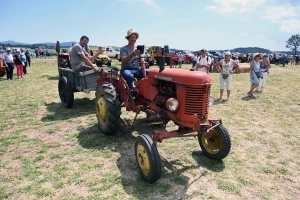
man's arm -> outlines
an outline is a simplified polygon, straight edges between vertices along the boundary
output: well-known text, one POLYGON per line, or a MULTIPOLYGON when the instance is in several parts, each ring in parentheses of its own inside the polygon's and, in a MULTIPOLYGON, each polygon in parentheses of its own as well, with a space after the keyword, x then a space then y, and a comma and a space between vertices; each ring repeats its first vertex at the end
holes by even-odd
POLYGON ((96 72, 99 72, 100 71, 98 67, 94 64, 92 64, 90 60, 83 54, 79 54, 83 60, 84 60, 86 64, 93 68, 96 72))
POLYGON ((121 57, 122 63, 126 63, 130 61, 133 57, 140 54, 140 51, 138 50, 133 51, 131 54, 130 54, 126 56, 123 56, 121 57))
POLYGON ((102 47, 98 47, 98 53, 92 56, 90 56, 89 53, 87 57, 90 61, 94 61, 102 52, 102 47))

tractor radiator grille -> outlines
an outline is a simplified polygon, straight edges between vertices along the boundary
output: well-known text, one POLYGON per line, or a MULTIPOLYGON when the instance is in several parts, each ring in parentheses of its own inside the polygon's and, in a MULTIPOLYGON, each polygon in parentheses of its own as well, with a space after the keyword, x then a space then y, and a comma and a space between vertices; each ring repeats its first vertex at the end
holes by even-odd
POLYGON ((190 115, 204 115, 208 114, 209 99, 210 93, 210 85, 203 85, 201 86, 188 86, 186 87, 185 100, 185 114, 190 115))

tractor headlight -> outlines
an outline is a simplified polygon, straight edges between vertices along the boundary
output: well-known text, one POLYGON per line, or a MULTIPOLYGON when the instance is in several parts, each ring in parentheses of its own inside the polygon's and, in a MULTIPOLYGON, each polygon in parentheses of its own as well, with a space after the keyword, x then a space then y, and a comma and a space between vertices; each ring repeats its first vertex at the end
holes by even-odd
POLYGON ((214 99, 211 95, 209 98, 209 107, 213 105, 214 101, 214 99))
POLYGON ((166 102, 166 105, 167 109, 173 112, 177 110, 179 105, 179 103, 177 99, 173 98, 169 98, 166 102))

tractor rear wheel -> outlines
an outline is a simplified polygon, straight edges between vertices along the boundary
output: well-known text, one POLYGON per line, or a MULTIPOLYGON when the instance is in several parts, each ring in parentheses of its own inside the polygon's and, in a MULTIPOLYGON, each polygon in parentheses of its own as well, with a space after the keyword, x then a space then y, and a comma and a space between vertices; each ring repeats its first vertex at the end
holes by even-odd
POLYGON ((71 108, 74 102, 74 94, 72 84, 70 80, 69 80, 65 77, 61 77, 59 80, 58 87, 59 95, 62 103, 64 107, 69 108, 71 108))
POLYGON ((118 131, 121 121, 120 117, 121 113, 121 104, 118 98, 118 96, 117 92, 115 88, 112 84, 105 82, 104 83, 100 83, 97 87, 96 92, 96 100, 95 104, 96 110, 96 115, 98 120, 98 124, 102 132, 106 135, 113 135, 118 131))
MULTIPOLYGON (((210 137, 210 133, 205 133, 207 134, 198 137, 199 143, 204 155, 205 155, 209 158, 213 159, 220 160, 224 158, 229 154, 231 147, 231 141, 230 136, 228 132, 225 127, 221 124, 213 129, 212 132, 211 139, 210 137)), ((212 126, 216 125, 216 122, 212 122, 212 126)))
POLYGON ((161 161, 156 145, 153 141, 151 137, 145 134, 141 134, 143 135, 138 136, 135 141, 135 153, 137 162, 143 178, 145 181, 149 183, 153 183, 159 179, 161 175, 161 161))

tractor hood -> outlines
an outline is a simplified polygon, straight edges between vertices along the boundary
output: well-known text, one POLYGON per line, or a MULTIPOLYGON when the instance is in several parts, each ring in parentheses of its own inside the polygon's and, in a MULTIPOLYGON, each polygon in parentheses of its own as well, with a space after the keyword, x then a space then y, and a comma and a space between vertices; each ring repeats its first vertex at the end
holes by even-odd
POLYGON ((212 84, 212 82, 211 77, 207 73, 199 71, 192 71, 177 69, 171 68, 167 68, 161 72, 159 72, 159 68, 155 68, 150 70, 148 77, 150 79, 154 79, 153 82, 155 82, 154 80, 156 79, 161 80, 187 85, 197 85, 208 84, 212 84))

